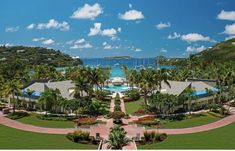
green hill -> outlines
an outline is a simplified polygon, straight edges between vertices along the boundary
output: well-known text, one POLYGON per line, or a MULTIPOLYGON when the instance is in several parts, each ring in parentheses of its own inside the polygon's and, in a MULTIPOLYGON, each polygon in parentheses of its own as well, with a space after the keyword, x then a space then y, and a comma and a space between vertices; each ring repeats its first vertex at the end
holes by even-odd
POLYGON ((218 43, 211 48, 210 48, 199 53, 200 57, 206 61, 211 62, 211 61, 222 62, 232 61, 235 62, 235 38, 232 39, 218 43))
POLYGON ((15 46, 9 47, 1 46, 0 49, 0 64, 3 63, 9 63, 17 59, 20 60, 26 64, 33 65, 48 65, 56 67, 75 66, 81 64, 81 60, 79 59, 74 59, 68 55, 60 52, 58 49, 56 52, 56 50, 39 47, 31 47, 19 46, 15 46))

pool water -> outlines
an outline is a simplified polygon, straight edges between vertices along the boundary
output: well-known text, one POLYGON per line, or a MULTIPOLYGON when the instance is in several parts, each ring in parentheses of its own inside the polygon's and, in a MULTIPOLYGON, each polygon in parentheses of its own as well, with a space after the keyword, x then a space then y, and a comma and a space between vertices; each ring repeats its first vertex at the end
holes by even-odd
POLYGON ((106 87, 103 89, 108 90, 114 92, 121 92, 126 91, 132 89, 129 87, 124 85, 120 86, 113 86, 111 85, 106 87))

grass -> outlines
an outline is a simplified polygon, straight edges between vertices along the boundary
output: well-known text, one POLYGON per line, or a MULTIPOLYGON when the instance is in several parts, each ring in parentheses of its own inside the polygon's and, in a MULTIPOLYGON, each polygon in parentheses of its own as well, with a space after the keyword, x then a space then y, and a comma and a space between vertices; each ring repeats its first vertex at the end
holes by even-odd
POLYGON ((144 102, 143 98, 140 98, 139 100, 131 102, 126 102, 125 105, 126 113, 128 114, 132 114, 137 111, 138 111, 138 109, 144 108, 142 107, 142 103, 144 103, 144 102))
POLYGON ((43 120, 36 117, 36 114, 29 114, 31 115, 18 119, 17 120, 17 121, 27 124, 38 126, 44 127, 55 128, 73 128, 74 126, 74 122, 72 121, 59 121, 47 120, 43 120))
POLYGON ((235 149, 235 137, 234 133, 235 129, 235 122, 231 124, 224 127, 209 131, 191 134, 177 135, 171 135, 163 142, 156 144, 144 145, 138 146, 138 149, 235 149))
POLYGON ((160 126, 160 128, 184 128, 197 126, 206 124, 214 122, 220 119, 221 119, 221 118, 213 116, 213 115, 206 113, 204 113, 199 116, 194 117, 190 118, 184 120, 176 121, 169 122, 160 126))
POLYGON ((28 132, 23 131, 14 129, 1 125, 0 126, 0 132, 1 130, 0 137, 0 149, 96 149, 99 147, 95 145, 85 144, 78 144, 70 141, 64 136, 66 135, 60 135, 44 134, 28 132))

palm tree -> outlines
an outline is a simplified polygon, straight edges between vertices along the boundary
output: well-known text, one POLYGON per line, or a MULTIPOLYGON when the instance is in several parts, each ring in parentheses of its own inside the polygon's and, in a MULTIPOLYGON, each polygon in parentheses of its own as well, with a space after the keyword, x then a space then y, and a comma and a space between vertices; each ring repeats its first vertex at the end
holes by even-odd
POLYGON ((123 72, 124 72, 127 83, 127 87, 129 83, 129 75, 130 77, 129 68, 127 66, 123 65, 122 68, 123 72))
POLYGON ((28 104, 29 102, 29 106, 30 108, 31 101, 31 97, 32 97, 34 92, 36 91, 28 89, 27 88, 27 93, 29 101, 28 104))
POLYGON ((126 137, 127 132, 120 126, 117 126, 113 128, 112 127, 109 135, 109 140, 108 138, 107 143, 109 143, 108 147, 109 149, 118 150, 122 149, 122 147, 128 144, 131 140, 126 137))
POLYGON ((21 90, 22 86, 19 81, 15 80, 9 80, 11 81, 7 81, 4 87, 4 91, 5 97, 8 97, 9 99, 9 104, 13 103, 13 113, 15 113, 15 106, 16 104, 15 95, 19 95, 18 94, 21 90))
POLYGON ((50 89, 47 90, 41 94, 41 95, 38 101, 39 103, 40 105, 41 103, 41 108, 45 110, 46 112, 46 116, 47 114, 47 112, 52 111, 53 106, 54 104, 52 103, 54 103, 52 94, 52 90, 50 89))

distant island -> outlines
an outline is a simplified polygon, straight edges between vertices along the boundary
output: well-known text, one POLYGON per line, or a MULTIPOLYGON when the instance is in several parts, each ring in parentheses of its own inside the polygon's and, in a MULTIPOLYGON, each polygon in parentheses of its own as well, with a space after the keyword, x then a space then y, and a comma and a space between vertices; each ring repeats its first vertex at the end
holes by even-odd
POLYGON ((132 57, 128 56, 114 56, 110 57, 105 57, 105 59, 130 59, 132 57))

